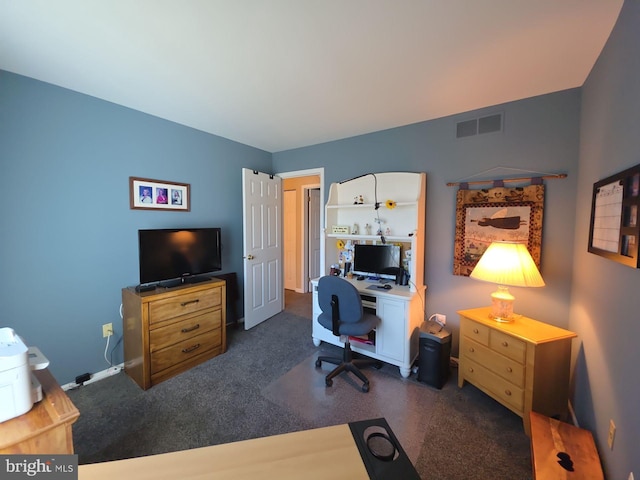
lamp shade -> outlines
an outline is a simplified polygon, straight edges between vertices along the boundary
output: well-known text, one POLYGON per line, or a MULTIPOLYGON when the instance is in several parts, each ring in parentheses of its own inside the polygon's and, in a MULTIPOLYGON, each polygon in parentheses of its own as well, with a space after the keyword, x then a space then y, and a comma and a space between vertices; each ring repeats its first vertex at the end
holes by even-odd
POLYGON ((545 284, 525 244, 513 242, 493 242, 484 253, 471 273, 469 277, 506 286, 529 287, 541 287, 545 284))

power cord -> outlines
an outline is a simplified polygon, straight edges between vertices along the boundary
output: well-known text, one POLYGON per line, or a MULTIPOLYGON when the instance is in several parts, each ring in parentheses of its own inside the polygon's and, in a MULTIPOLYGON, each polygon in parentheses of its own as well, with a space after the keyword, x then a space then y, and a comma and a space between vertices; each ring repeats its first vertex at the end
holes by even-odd
POLYGON ((427 314, 424 299, 420 291, 420 290, 415 283, 410 280, 409 279, 409 284, 413 286, 415 289, 421 301, 421 303, 423 314, 423 318, 426 322, 427 318, 427 314))
MULTIPOLYGON (((109 349, 110 337, 115 334, 112 328, 108 333, 107 339, 103 356, 110 369, 113 365, 113 353, 122 340, 122 335, 118 340, 109 353, 109 358, 107 358, 107 353, 109 349)), ((121 319, 123 319, 123 304, 121 303, 119 307, 119 314, 121 319)))
POLYGON ((110 333, 107 337, 107 339, 104 354, 104 358, 105 360, 109 365, 110 368, 112 366, 112 362, 107 358, 107 351, 109 346, 110 338, 113 334, 113 332, 112 330, 108 332, 110 333))
POLYGON ((379 205, 377 194, 377 178, 375 174, 370 172, 354 177, 350 179, 339 182, 339 184, 342 184, 370 175, 374 177, 374 208, 376 212, 376 218, 380 234, 379 234, 382 244, 386 244, 386 240, 383 234, 379 213, 380 203, 379 205))

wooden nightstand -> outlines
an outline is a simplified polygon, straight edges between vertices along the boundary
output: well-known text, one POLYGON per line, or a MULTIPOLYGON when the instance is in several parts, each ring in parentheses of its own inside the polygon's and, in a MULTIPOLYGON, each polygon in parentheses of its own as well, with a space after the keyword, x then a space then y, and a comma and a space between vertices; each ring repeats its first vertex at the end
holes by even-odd
POLYGON ((41 384, 43 392, 43 399, 35 404, 29 412, 0 424, 0 454, 70 454, 74 453, 72 435, 72 425, 79 416, 79 412, 48 370, 44 369, 32 372, 41 384))
POLYGON ((568 406, 571 342, 577 335, 573 332, 522 316, 509 323, 499 323, 489 317, 490 307, 460 311, 460 345, 458 379, 458 386, 462 387, 466 380, 523 418, 525 433, 530 436, 530 412, 535 411, 551 417, 565 418, 568 406))

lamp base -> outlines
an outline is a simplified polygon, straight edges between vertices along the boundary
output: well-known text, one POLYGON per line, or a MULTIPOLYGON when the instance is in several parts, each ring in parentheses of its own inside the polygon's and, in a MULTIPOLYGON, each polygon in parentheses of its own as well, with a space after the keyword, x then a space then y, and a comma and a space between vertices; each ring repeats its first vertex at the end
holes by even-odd
POLYGON ((513 311, 513 305, 515 298, 508 290, 508 287, 504 286, 498 286, 498 290, 497 290, 491 294, 492 302, 492 309, 489 317, 498 322, 505 323, 512 322, 515 317, 513 311))

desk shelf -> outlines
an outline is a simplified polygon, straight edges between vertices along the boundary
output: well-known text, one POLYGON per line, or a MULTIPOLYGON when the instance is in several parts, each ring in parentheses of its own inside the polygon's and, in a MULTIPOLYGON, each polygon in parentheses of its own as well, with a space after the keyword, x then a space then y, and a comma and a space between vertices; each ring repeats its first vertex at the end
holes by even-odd
POLYGON ((379 225, 382 232, 390 230, 389 234, 384 233, 385 242, 401 244, 403 260, 408 258, 405 253, 411 250, 411 257, 407 260, 412 292, 424 287, 424 243, 426 196, 426 174, 407 172, 385 172, 367 175, 342 183, 331 184, 325 211, 325 274, 330 271, 331 265, 339 263, 340 253, 337 244, 337 240, 365 243, 381 243, 380 235, 366 234, 365 224, 369 224, 372 232, 376 233, 379 225), (333 233, 333 226, 346 227, 352 232, 355 224, 358 228, 359 234, 350 234, 333 233), (366 203, 354 205, 353 200, 361 195, 366 203), (390 209, 385 206, 387 199, 396 202, 395 208, 390 209), (379 208, 375 209, 374 199, 378 200, 379 208))

